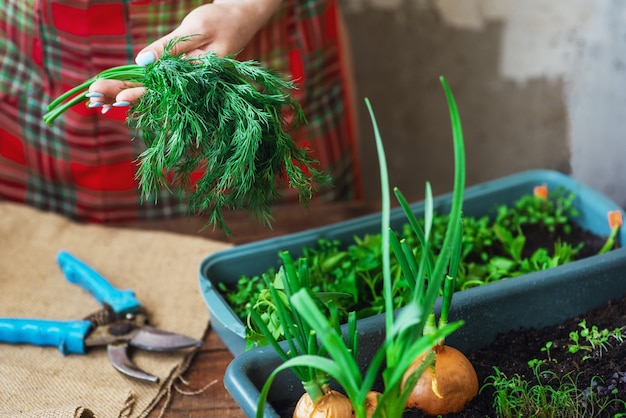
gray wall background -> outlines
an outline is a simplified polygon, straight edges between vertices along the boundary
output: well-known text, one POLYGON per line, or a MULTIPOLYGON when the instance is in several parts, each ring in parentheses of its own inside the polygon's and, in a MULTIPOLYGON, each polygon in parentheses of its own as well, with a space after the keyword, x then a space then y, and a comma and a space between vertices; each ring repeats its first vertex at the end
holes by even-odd
POLYGON ((464 129, 467 153, 467 180, 469 185, 528 169, 544 168, 562 171, 602 191, 622 206, 626 206, 625 156, 626 150, 622 124, 626 121, 626 2, 619 0, 340 0, 351 41, 358 100, 361 162, 367 198, 380 197, 377 160, 372 130, 363 100, 367 96, 373 105, 386 149, 392 184, 413 200, 422 198, 425 180, 431 181, 435 195, 452 190, 453 161, 449 115, 438 77, 446 76, 457 100, 464 129))

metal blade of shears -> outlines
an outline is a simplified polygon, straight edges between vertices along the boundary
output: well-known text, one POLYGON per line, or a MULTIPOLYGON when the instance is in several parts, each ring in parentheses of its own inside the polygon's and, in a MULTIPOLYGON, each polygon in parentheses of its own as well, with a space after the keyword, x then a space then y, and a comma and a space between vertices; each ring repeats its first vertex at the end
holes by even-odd
POLYGON ((203 342, 183 335, 158 329, 150 326, 146 325, 140 329, 135 330, 132 336, 129 340, 112 342, 107 345, 108 356, 111 363, 117 370, 128 376, 149 382, 158 383, 160 378, 142 370, 129 358, 128 351, 129 347, 133 347, 150 351, 168 351, 201 346, 203 342))
POLYGON ((145 325, 133 335, 129 342, 130 346, 149 351, 168 351, 201 346, 203 342, 180 334, 159 329, 151 326, 145 325))
POLYGON ((107 351, 110 362, 118 371, 130 377, 154 383, 159 383, 159 377, 146 372, 142 370, 136 365, 132 361, 128 356, 128 343, 112 343, 107 346, 107 351))

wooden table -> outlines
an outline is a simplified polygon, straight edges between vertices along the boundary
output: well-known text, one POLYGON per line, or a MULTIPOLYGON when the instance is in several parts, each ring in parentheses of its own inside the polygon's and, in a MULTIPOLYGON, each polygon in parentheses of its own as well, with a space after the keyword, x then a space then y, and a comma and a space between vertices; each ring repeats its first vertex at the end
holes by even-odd
MULTIPOLYGON (((236 245, 325 225, 379 211, 380 203, 352 202, 344 203, 312 203, 308 211, 300 206, 277 207, 273 213, 275 219, 270 229, 261 226, 247 214, 242 212, 228 214, 227 222, 233 233, 230 238, 219 232, 209 228, 201 230, 204 221, 195 218, 125 224, 118 225, 135 228, 163 230, 230 242, 236 245)), ((188 370, 183 377, 188 384, 178 382, 177 387, 186 392, 193 392, 203 388, 215 381, 212 385, 195 395, 186 395, 173 390, 170 398, 163 398, 148 417, 152 418, 162 417, 167 418, 200 418, 211 417, 228 418, 245 416, 238 406, 223 386, 223 378, 226 368, 233 358, 219 337, 209 329, 204 338, 205 343, 197 354, 188 370)))

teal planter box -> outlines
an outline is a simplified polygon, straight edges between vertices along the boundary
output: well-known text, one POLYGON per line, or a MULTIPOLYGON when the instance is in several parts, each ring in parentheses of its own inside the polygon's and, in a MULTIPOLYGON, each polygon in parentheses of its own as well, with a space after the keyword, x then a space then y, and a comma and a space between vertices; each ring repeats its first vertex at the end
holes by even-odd
MULTIPOLYGON (((279 252, 289 250, 295 258, 301 255, 303 248, 314 246, 321 237, 339 240, 347 245, 354 242, 353 237, 381 232, 381 213, 377 213, 314 229, 243 245, 215 253, 205 258, 201 264, 199 274, 200 289, 210 311, 212 327, 218 334, 235 357, 245 352, 245 326, 233 312, 218 290, 218 284, 222 283, 233 288, 242 275, 251 276, 265 272, 270 267, 280 265, 279 252)), ((501 178, 469 187, 465 190, 464 213, 468 216, 482 216, 492 214, 496 206, 503 204, 512 204, 522 196, 532 192, 536 185, 546 184, 551 191, 561 186, 575 194, 574 206, 581 212, 576 221, 582 228, 601 236, 608 236, 610 232, 607 220, 607 212, 621 208, 603 195, 566 175, 551 170, 533 170, 501 178)), ((551 277, 585 276, 600 275, 614 266, 615 260, 625 258, 622 249, 606 254, 590 257, 562 266, 459 292, 455 298, 455 304, 467 291, 476 298, 495 289, 502 293, 507 289, 520 289, 551 286, 551 277)), ((434 198, 435 213, 448 213, 451 201, 451 193, 434 198)), ((391 227, 397 230, 408 221, 401 209, 397 208, 391 212, 391 227)), ((560 312, 551 309, 546 311, 544 318, 546 322, 535 325, 546 325, 554 319, 561 318, 560 312)), ((423 217, 424 207, 423 201, 412 204, 412 209, 419 217, 423 217)), ((515 325, 518 318, 512 318, 513 322, 499 314, 489 321, 502 321, 515 325)), ((619 237, 619 243, 626 243, 626 228, 622 228, 619 237)), ((485 329, 480 332, 486 336, 495 335, 495 331, 485 329)), ((567 310, 578 309, 577 304, 567 310)))
MULTIPOLYGON (((455 293, 450 314, 451 321, 463 319, 465 323, 460 329, 446 338, 446 344, 467 353, 474 349, 486 346, 492 342, 498 333, 525 328, 538 328, 559 324, 572 317, 582 314, 611 300, 619 299, 626 294, 626 248, 621 248, 598 257, 593 263, 571 264, 556 268, 549 274, 531 274, 455 293)), ((248 417, 254 417, 260 390, 271 372, 282 362, 270 346, 251 350, 236 357, 227 368, 224 381, 225 387, 248 417)), ((293 373, 287 370, 278 375, 274 381, 269 394, 264 417, 278 418, 287 415, 278 413, 283 408, 293 408, 303 392, 301 384, 293 373)), ((360 365, 367 365, 384 339, 384 317, 379 315, 358 321, 360 365)))

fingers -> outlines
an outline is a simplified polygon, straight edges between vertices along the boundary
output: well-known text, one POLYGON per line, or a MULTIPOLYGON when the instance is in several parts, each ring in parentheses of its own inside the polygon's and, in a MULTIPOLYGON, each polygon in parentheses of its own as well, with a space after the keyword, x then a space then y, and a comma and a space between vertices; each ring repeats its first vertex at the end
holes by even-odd
MULTIPOLYGON (((92 83, 86 96, 89 100, 88 107, 93 108, 102 108, 101 113, 105 114, 114 107, 122 107, 129 106, 136 102, 145 91, 141 84, 118 80, 100 79, 92 83)), ((163 53, 163 47, 160 47, 159 40, 149 46, 138 54, 136 58, 136 63, 140 65, 147 65, 155 61, 163 53)))
MULTIPOLYGON (((174 30, 173 32, 155 41, 140 51, 135 60, 136 64, 144 66, 152 63, 159 59, 163 55, 165 47, 175 38, 183 35, 177 35, 177 30, 174 30)), ((190 42, 186 41, 184 42, 178 42, 172 49, 172 54, 176 55, 186 51, 186 48, 182 46, 190 42)))
POLYGON ((199 55, 200 52, 206 52, 198 48, 206 44, 206 36, 198 34, 190 35, 179 28, 149 45, 138 53, 135 59, 136 64, 144 66, 153 63, 163 55, 165 47, 174 39, 179 38, 187 38, 183 41, 179 41, 174 44, 170 51, 172 55, 186 54, 190 56, 199 55), (191 53, 197 50, 199 51, 195 53, 191 53))
POLYGON ((142 66, 145 66, 155 62, 157 58, 157 53, 151 50, 144 50, 139 53, 135 59, 135 63, 142 66))
POLYGON ((122 107, 129 106, 133 103, 138 100, 141 95, 145 92, 145 89, 138 84, 115 80, 98 80, 90 86, 89 91, 86 95, 89 99, 88 107, 93 108, 102 108, 102 113, 105 114, 113 107, 122 107))
POLYGON ((133 103, 137 101, 145 92, 145 87, 131 87, 133 88, 128 88, 119 93, 116 97, 116 101, 113 105, 122 106, 124 106, 119 103, 133 103))

